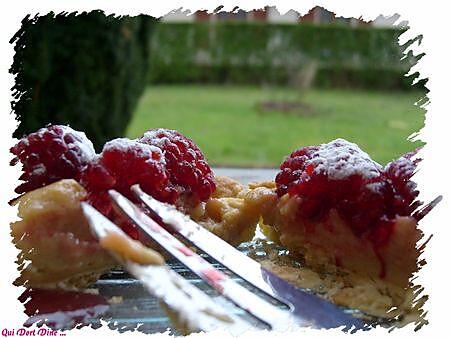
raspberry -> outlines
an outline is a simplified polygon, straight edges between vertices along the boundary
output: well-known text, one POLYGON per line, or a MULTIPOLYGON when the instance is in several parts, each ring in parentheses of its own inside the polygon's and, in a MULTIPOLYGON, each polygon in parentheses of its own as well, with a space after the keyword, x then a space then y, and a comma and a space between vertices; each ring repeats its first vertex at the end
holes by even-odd
POLYGON ((407 153, 396 160, 387 164, 384 169, 384 173, 386 178, 392 187, 393 191, 393 209, 396 214, 401 215, 411 215, 422 203, 416 200, 419 193, 416 188, 418 187, 415 182, 411 181, 412 176, 414 175, 417 164, 422 160, 420 159, 411 160, 413 156, 415 156, 419 149, 419 148, 414 151, 407 153))
POLYGON ((209 198, 216 188, 214 176, 210 167, 206 161, 204 155, 195 143, 178 132, 173 130, 161 129, 150 129, 137 141, 150 145, 158 147, 163 152, 166 164, 169 181, 169 189, 175 192, 175 197, 184 199, 191 203, 196 204, 209 198))
POLYGON ((161 200, 171 200, 171 191, 167 190, 168 182, 166 173, 165 162, 161 151, 159 148, 144 144, 128 139, 115 139, 105 144, 101 153, 96 160, 90 163, 82 175, 81 180, 82 185, 86 188, 89 194, 89 201, 102 212, 107 215, 111 213, 111 207, 107 193, 108 189, 115 189, 129 198, 134 199, 129 188, 134 184, 138 184, 148 193, 161 200))
POLYGON ((389 164, 384 169, 355 144, 342 139, 337 139, 327 144, 305 147, 293 152, 280 166, 281 170, 276 177, 277 193, 280 197, 287 193, 291 196, 301 197, 301 206, 298 211, 297 217, 302 220, 316 221, 325 220, 331 208, 336 209, 340 216, 346 221, 357 236, 368 235, 376 245, 381 245, 387 241, 392 230, 391 221, 396 215, 411 215, 418 202, 413 202, 418 195, 414 183, 410 181, 417 161, 411 161, 412 152, 389 164))
POLYGON ((138 237, 138 232, 134 223, 112 208, 111 200, 108 194, 108 189, 115 189, 133 201, 137 203, 136 199, 129 189, 133 184, 139 184, 143 190, 160 200, 165 201, 169 201, 173 200, 173 192, 168 189, 168 183, 164 158, 160 149, 156 147, 140 143, 133 140, 123 138, 113 140, 105 144, 101 153, 96 160, 91 162, 81 176, 81 184, 85 187, 88 192, 88 196, 87 201, 103 214, 117 224, 130 236, 136 240, 138 237))
POLYGON ((115 139, 105 144, 101 154, 96 155, 92 145, 85 135, 64 126, 49 126, 21 140, 11 151, 16 156, 11 163, 15 164, 20 160, 24 165, 23 184, 17 188, 17 192, 26 192, 64 178, 73 178, 80 182, 88 192, 88 201, 106 216, 120 225, 133 239, 138 236, 134 225, 113 209, 108 193, 108 189, 115 189, 137 203, 130 190, 131 185, 139 184, 144 191, 161 201, 171 203, 184 208, 209 198, 215 187, 214 176, 201 151, 193 142, 176 131, 160 129, 147 131, 139 140, 115 139))
POLYGON ((20 179, 25 181, 15 189, 16 192, 21 194, 49 184, 59 180, 68 178, 79 179, 81 173, 89 162, 96 156, 92 143, 88 140, 84 133, 76 131, 67 126, 55 125, 49 125, 23 138, 10 150, 15 156, 11 162, 12 166, 20 161, 23 165, 23 173, 20 179))

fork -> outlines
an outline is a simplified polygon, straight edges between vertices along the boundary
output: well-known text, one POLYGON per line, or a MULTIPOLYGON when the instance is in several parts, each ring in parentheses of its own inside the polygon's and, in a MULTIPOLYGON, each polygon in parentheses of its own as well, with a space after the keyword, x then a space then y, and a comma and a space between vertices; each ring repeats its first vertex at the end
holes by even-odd
MULTIPOLYGON (((177 210, 174 206, 160 202, 144 192, 137 184, 130 188, 146 210, 135 204, 115 190, 110 190, 109 195, 117 209, 134 222, 144 235, 155 242, 166 252, 185 266, 224 297, 272 330, 291 330, 301 327, 330 328, 341 327, 345 330, 369 329, 367 323, 353 316, 345 310, 315 295, 295 287, 265 269, 258 263, 204 228, 177 210), (260 291, 260 295, 237 283, 226 274, 220 271, 178 239, 174 234, 205 253, 236 275, 240 277, 250 286, 260 291)), ((250 323, 237 316, 231 314, 214 300, 165 266, 144 266, 116 257, 124 268, 143 283, 150 293, 180 315, 191 330, 210 331, 219 328, 224 328, 234 333, 240 333, 253 327, 250 323)), ((122 230, 87 203, 83 202, 82 207, 93 232, 99 239, 111 231, 122 232, 122 230)))

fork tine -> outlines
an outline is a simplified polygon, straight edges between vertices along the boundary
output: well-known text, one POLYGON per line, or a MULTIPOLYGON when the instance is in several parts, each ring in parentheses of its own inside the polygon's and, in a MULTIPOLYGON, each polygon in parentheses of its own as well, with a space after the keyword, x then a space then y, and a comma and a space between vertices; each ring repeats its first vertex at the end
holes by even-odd
POLYGON ((319 328, 327 328, 344 326, 345 328, 366 329, 367 327, 365 322, 353 316, 343 309, 318 296, 296 287, 262 267, 260 263, 252 259, 203 227, 193 221, 189 217, 177 210, 174 206, 158 201, 151 196, 143 192, 138 185, 130 187, 140 201, 144 203, 155 219, 165 228, 177 234, 190 243, 204 252, 247 282, 288 307, 291 313, 295 314, 296 318, 301 318, 301 322, 311 324, 319 328))
POLYGON ((177 210, 171 205, 164 203, 158 201, 151 196, 142 191, 139 185, 134 185, 130 188, 138 198, 157 218, 162 219, 164 226, 168 226, 170 230, 174 231, 191 244, 203 251, 250 284, 279 302, 291 308, 291 304, 277 296, 270 286, 261 278, 263 270, 260 264, 235 248, 228 243, 201 226, 194 222, 188 217, 177 210))
MULTIPOLYGON (((174 311, 180 314, 180 316, 191 331, 210 331, 226 327, 232 334, 241 334, 252 327, 246 322, 234 315, 228 314, 226 310, 206 294, 191 284, 179 275, 165 266, 144 266, 125 260, 111 252, 127 271, 142 282, 145 288, 155 297, 161 301, 174 311)), ((105 236, 110 232, 117 232, 126 235, 123 231, 94 208, 85 202, 82 202, 82 208, 92 231, 96 237, 101 238, 105 236)))
MULTIPOLYGON (((235 282, 226 275, 215 268, 209 263, 187 247, 147 215, 139 208, 126 198, 116 191, 110 189, 109 194, 112 199, 118 208, 127 216, 145 233, 161 246, 165 250, 213 288, 236 305, 264 323, 268 325, 273 329, 285 329, 293 327, 294 323, 300 324, 300 320, 295 320, 289 311, 281 310, 265 300, 235 282)), ((308 325, 304 321, 300 325, 308 325)))

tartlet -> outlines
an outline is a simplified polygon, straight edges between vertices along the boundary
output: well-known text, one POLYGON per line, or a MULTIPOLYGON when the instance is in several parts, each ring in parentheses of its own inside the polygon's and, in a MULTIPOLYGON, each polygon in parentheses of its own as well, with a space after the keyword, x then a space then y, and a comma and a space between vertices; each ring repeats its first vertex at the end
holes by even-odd
POLYGON ((417 227, 417 220, 413 213, 418 206, 416 186, 411 180, 416 164, 412 159, 413 154, 408 154, 384 167, 375 162, 355 144, 339 139, 326 144, 302 148, 292 153, 282 164, 275 181, 250 185, 254 202, 258 204, 262 217, 262 230, 268 237, 288 248, 292 255, 296 255, 304 259, 307 265, 327 271, 334 271, 341 268, 403 287, 407 287, 411 276, 418 268, 418 258, 420 254, 417 244, 423 235, 417 227))
POLYGON ((90 231, 88 223, 82 212, 80 203, 86 196, 86 191, 74 179, 65 179, 29 192, 22 196, 15 202, 18 206, 18 216, 22 219, 11 224, 11 232, 15 246, 21 251, 18 258, 20 275, 15 283, 34 288, 58 288, 69 289, 86 287, 93 282, 102 274, 116 265, 115 261, 99 244, 90 231))
POLYGON ((139 239, 139 233, 133 223, 122 216, 112 205, 107 192, 113 188, 137 203, 139 203, 129 189, 134 184, 139 184, 144 191, 161 201, 173 204, 181 211, 190 216, 200 224, 232 244, 237 245, 252 238, 259 218, 258 210, 250 208, 244 196, 247 189, 236 181, 222 177, 216 178, 197 145, 191 140, 173 130, 157 129, 149 130, 140 139, 116 139, 106 143, 100 154, 95 154, 92 145, 85 135, 66 126, 48 126, 23 138, 11 151, 16 156, 12 163, 22 162, 23 168, 22 183, 16 191, 24 194, 15 202, 19 204, 19 216, 23 220, 10 224, 15 244, 22 251, 19 257, 21 276, 16 283, 33 287, 85 287, 116 264, 90 233, 88 224, 81 211, 80 201, 88 202, 119 226, 133 239, 139 239))

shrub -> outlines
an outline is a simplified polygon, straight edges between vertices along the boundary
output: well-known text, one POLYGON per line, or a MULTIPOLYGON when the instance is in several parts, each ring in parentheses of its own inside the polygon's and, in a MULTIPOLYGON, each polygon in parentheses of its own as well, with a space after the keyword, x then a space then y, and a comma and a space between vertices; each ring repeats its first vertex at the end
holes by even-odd
POLYGON ((405 30, 392 28, 354 27, 339 24, 323 25, 299 24, 269 24, 246 22, 226 22, 202 23, 161 23, 156 27, 152 43, 154 49, 150 62, 151 71, 149 81, 155 83, 221 82, 244 83, 264 83, 285 84, 292 81, 292 77, 300 71, 303 66, 313 60, 318 64, 315 84, 319 86, 356 86, 374 88, 408 88, 412 82, 403 76, 417 60, 417 56, 411 55, 402 59, 405 46, 400 46, 397 39, 405 30))
POLYGON ((49 123, 69 124, 76 129, 83 130, 99 149, 107 140, 123 134, 140 95, 146 85, 148 64, 150 57, 150 40, 154 19, 148 16, 128 17, 107 16, 101 11, 94 12, 50 14, 31 18, 27 16, 22 22, 22 26, 10 41, 15 44, 16 53, 10 72, 16 75, 16 83, 13 89, 16 100, 11 104, 20 122, 14 136, 20 137, 49 123))

